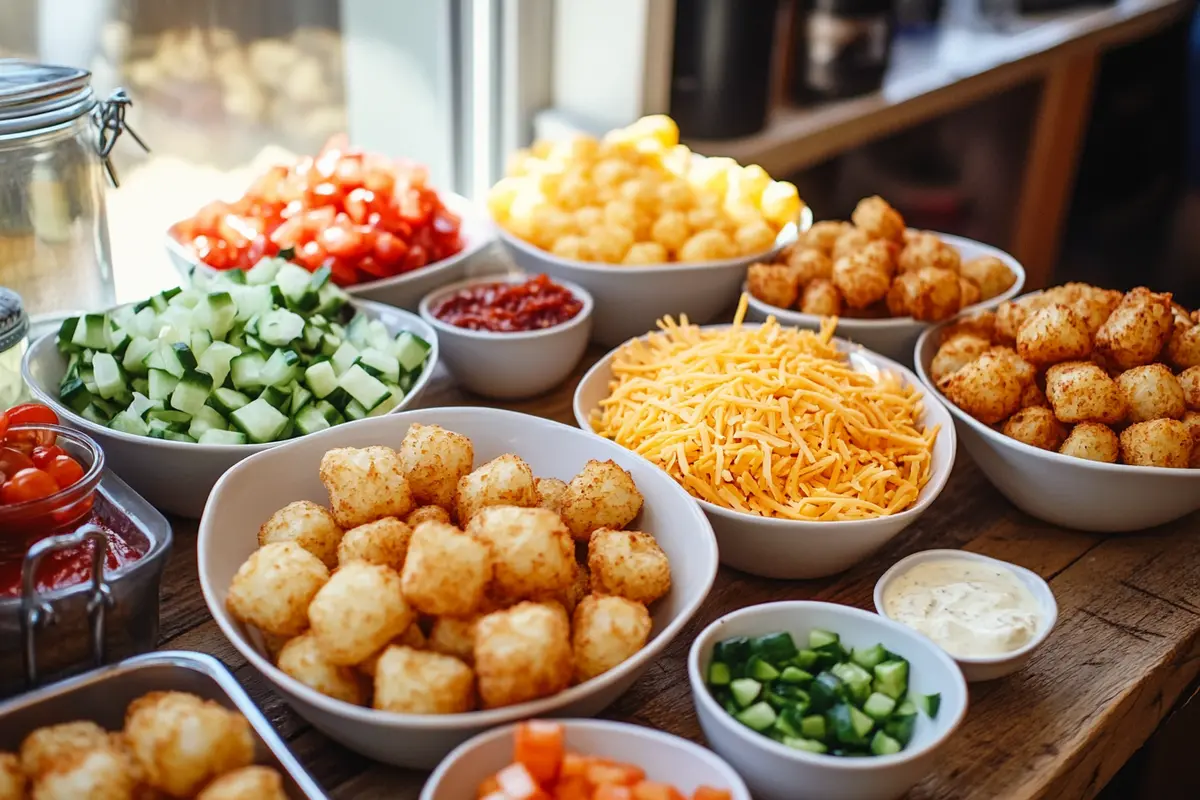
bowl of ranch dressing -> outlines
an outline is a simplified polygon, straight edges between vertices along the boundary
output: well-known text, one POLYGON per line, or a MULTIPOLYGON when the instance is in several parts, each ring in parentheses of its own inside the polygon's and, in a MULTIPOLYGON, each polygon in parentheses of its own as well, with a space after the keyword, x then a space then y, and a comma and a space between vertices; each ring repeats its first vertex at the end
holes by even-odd
POLYGON ((967 680, 975 683, 1002 677, 1020 669, 1053 629, 1057 618, 1057 604, 1048 583, 1028 569, 983 555, 959 550, 940 549, 917 552, 896 563, 878 580, 873 594, 877 612, 928 637, 955 659, 967 680))

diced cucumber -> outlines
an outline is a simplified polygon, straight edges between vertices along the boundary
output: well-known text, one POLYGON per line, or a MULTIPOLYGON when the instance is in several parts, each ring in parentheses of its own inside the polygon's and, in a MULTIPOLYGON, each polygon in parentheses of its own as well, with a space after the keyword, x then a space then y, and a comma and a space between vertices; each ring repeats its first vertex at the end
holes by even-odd
POLYGON ((299 354, 291 350, 281 348, 274 351, 265 363, 260 372, 260 381, 267 386, 283 386, 298 377, 300 373, 299 366, 301 360, 299 354))
POLYGON ((241 432, 215 429, 209 429, 198 437, 197 441, 201 444, 239 445, 248 443, 247 436, 241 432))
POLYGON ((232 360, 240 354, 240 350, 235 346, 222 342, 213 342, 198 359, 198 368, 212 376, 214 387, 223 386, 229 374, 232 360))
POLYGON ((763 685, 758 681, 751 678, 742 678, 731 681, 730 690, 731 694, 738 705, 744 708, 753 704, 759 697, 762 691, 763 685))
POLYGON ((730 665, 744 665, 751 654, 750 649, 750 640, 746 637, 731 637, 720 641, 714 647, 713 656, 714 660, 718 660, 730 665))
POLYGON ((759 702, 740 711, 735 717, 740 722, 755 731, 764 731, 768 729, 775 723, 777 716, 776 711, 768 704, 764 702, 759 702))
POLYGON ((387 398, 368 413, 368 417, 382 416, 397 407, 404 399, 406 395, 405 391, 398 386, 388 385, 389 393, 387 398))
POLYGON ((206 330, 193 330, 189 343, 192 351, 198 360, 198 364, 213 342, 213 338, 206 330))
POLYGON ((222 387, 214 390, 208 398, 207 404, 223 416, 227 417, 234 411, 247 405, 252 399, 246 395, 236 390, 222 387))
POLYGON ((794 749, 812 753, 822 754, 827 752, 828 748, 823 742, 811 739, 799 737, 785 737, 781 742, 786 746, 794 749))
POLYGON ((79 414, 85 419, 95 424, 103 426, 108 426, 111 417, 104 413, 96 404, 90 404, 79 414))
POLYGON ((824 740, 827 735, 826 721, 824 716, 820 714, 813 714, 802 718, 800 726, 800 735, 806 738, 818 740, 824 740))
POLYGON ((322 399, 326 397, 338 387, 337 375, 330 361, 322 361, 309 366, 304 372, 304 382, 318 399, 322 399))
POLYGON ((265 388, 260 395, 260 398, 265 400, 268 404, 286 414, 290 411, 291 393, 283 388, 271 386, 265 388))
POLYGON ((400 363, 394 356, 372 347, 369 347, 361 351, 356 363, 373 376, 383 381, 396 384, 400 381, 400 363))
POLYGON ((230 414, 230 420, 235 427, 246 435, 250 442, 261 443, 275 441, 288 425, 289 419, 263 399, 259 398, 230 414))
POLYGON ((940 693, 934 693, 932 694, 916 696, 915 701, 916 706, 929 718, 935 718, 940 708, 940 693))
POLYGON ((411 332, 405 331, 397 336, 393 345, 392 353, 398 361, 402 370, 409 372, 417 370, 424 362, 426 357, 432 346, 411 332))
POLYGON ((346 421, 340 410, 327 401, 321 399, 314 406, 331 425, 337 425, 346 421))
POLYGON ((214 340, 224 339, 235 324, 238 314, 238 306, 232 294, 226 291, 209 293, 203 301, 196 306, 194 319, 197 326, 207 331, 214 340))
POLYGON ((73 343, 73 337, 76 329, 81 319, 80 317, 68 317, 61 323, 56 337, 59 349, 65 351, 77 350, 80 348, 73 343))
POLYGON ((836 739, 845 744, 857 745, 866 744, 868 735, 874 727, 874 720, 870 717, 849 703, 842 703, 833 707, 828 713, 828 722, 836 739))
POLYGON ((388 398, 390 391, 387 386, 369 374, 356 364, 345 371, 338 380, 338 385, 363 407, 364 414, 374 408, 388 398))
POLYGON ((108 424, 111 429, 128 434, 143 436, 149 435, 149 428, 146 422, 139 417, 127 411, 122 411, 115 416, 108 424))
POLYGON ((344 341, 338 348, 332 356, 331 360, 334 371, 339 376, 345 373, 357 360, 360 354, 360 350, 348 341, 344 341))
POLYGON ((726 686, 730 685, 732 678, 729 665, 718 661, 714 661, 710 663, 708 674, 708 683, 713 686, 726 686))
POLYGON ((191 436, 198 440, 206 432, 212 430, 226 430, 228 426, 226 419, 212 407, 207 405, 200 408, 193 418, 187 432, 191 436))
POLYGON ((261 372, 266 360, 261 354, 253 352, 246 352, 232 359, 230 365, 230 377, 233 385, 236 389, 246 392, 255 392, 263 387, 261 372))
POLYGON ((813 680, 813 675, 806 671, 798 667, 789 665, 780 674, 779 679, 784 682, 794 684, 805 684, 813 680))
POLYGON ((186 412, 170 409, 156 409, 148 412, 147 417, 149 421, 160 421, 177 430, 184 431, 190 424, 192 416, 186 412))
POLYGON ((94 350, 107 350, 109 342, 109 324, 105 314, 87 314, 79 319, 72 333, 72 343, 78 347, 94 350))
POLYGON ((887 652, 883 646, 878 643, 868 648, 853 648, 851 658, 854 663, 869 671, 887 659, 887 652))
POLYGON ((295 418, 295 425, 297 430, 302 434, 314 433, 331 427, 331 423, 327 420, 320 410, 314 405, 308 405, 299 412, 295 418))
MULTIPOLYGON (((162 363, 161 368, 180 379, 186 371, 197 367, 197 362, 188 345, 181 342, 169 343, 162 341, 159 346, 159 353, 162 363)), ((148 366, 155 367, 154 363, 148 366)))
POLYGON ((902 744, 881 730, 876 732, 870 743, 870 749, 873 754, 879 756, 896 754, 900 752, 902 748, 902 744))
POLYGON ((896 661, 886 661, 874 667, 874 689, 896 700, 901 698, 907 693, 908 671, 908 661, 898 660, 896 661))
POLYGON ((253 285, 261 285, 270 284, 275 278, 282 266, 288 262, 280 258, 266 257, 259 260, 245 275, 246 283, 253 285))
POLYGON ((230 286, 229 293, 233 299, 237 309, 236 319, 243 322, 258 314, 269 312, 272 308, 274 300, 271 287, 267 285, 249 285, 245 286, 230 286))
POLYGON ((151 368, 149 372, 148 381, 149 385, 148 392, 150 399, 158 401, 164 401, 168 399, 180 380, 163 369, 151 368))
POLYGON ((154 401, 147 397, 139 393, 135 392, 133 398, 128 407, 127 411, 139 417, 145 417, 149 411, 162 408, 161 403, 154 401))
POLYGON ((65 405, 77 413, 81 413, 92 404, 92 395, 86 388, 82 380, 77 377, 64 381, 60 388, 60 398, 65 405))
POLYGON ((872 674, 852 662, 847 661, 836 664, 829 670, 844 682, 847 688, 849 696, 855 703, 860 704, 866 701, 871 692, 872 680, 872 674))
POLYGON ((142 336, 135 336, 129 342, 122 359, 122 366, 127 373, 138 375, 146 375, 148 367, 145 363, 146 359, 156 348, 156 343, 142 336))
POLYGON ((299 384, 295 384, 292 388, 290 411, 290 415, 294 418, 305 408, 309 406, 314 400, 314 396, 312 392, 299 384))
POLYGON ((303 336, 303 349, 307 351, 314 351, 319 350, 325 333, 321 328, 313 324, 310 318, 309 323, 305 325, 303 336))
POLYGON ((317 306, 319 301, 316 288, 309 290, 312 274, 300 266, 290 263, 285 263, 279 267, 273 281, 279 288, 289 305, 299 310, 308 311, 314 310, 317 306))
POLYGON ((304 327, 304 319, 297 314, 283 309, 275 309, 263 313, 260 320, 258 330, 258 337, 267 344, 281 347, 287 345, 302 335, 304 327))
POLYGON ((116 398, 126 391, 125 380, 121 370, 114 357, 107 353, 97 353, 93 360, 93 371, 98 393, 104 399, 116 398))
POLYGON ((846 691, 844 684, 837 676, 830 672, 820 672, 808 687, 811 700, 812 711, 822 712, 839 702, 845 697, 846 691))
POLYGON ((894 714, 882 724, 882 730, 903 745, 908 745, 915 731, 917 717, 915 713, 911 715, 894 714))
POLYGON ((878 692, 874 692, 868 696, 863 705, 863 711, 868 715, 877 720, 882 721, 889 717, 897 705, 896 700, 888 696, 878 692))
POLYGON ((750 643, 752 652, 771 662, 781 662, 792 658, 799 653, 791 634, 784 632, 763 635, 753 638, 750 643))
POLYGON ((332 283, 327 283, 318 290, 318 305, 315 311, 327 316, 336 315, 346 304, 349 300, 348 294, 332 283))
POLYGON ((759 681, 766 682, 772 681, 780 676, 780 672, 761 656, 757 655, 751 657, 747 663, 746 671, 749 677, 759 681))
POLYGON ((186 372, 172 393, 170 399, 170 404, 173 408, 195 416, 204 408, 213 385, 213 378, 205 372, 193 369, 186 372))
POLYGON ((346 405, 343 412, 347 420, 353 421, 365 418, 368 415, 366 409, 356 400, 351 399, 346 405))
POLYGON ((165 433, 163 438, 170 441, 184 442, 189 443, 194 443, 197 441, 189 435, 171 430, 167 430, 165 433))

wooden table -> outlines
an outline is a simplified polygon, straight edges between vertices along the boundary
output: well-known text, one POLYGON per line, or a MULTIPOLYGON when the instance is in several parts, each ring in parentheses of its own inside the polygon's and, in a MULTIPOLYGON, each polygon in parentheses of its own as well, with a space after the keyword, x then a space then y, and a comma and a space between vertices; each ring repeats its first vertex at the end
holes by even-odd
MULTIPOLYGON (((940 757, 938 770, 912 791, 910 798, 1040 798, 1070 800, 1095 796, 1155 729, 1200 671, 1200 534, 1196 516, 1144 535, 1107 537, 1071 532, 1038 522, 1012 507, 986 480, 961 450, 951 479, 932 509, 873 558, 835 579, 801 582, 768 581, 722 567, 710 596, 693 621, 637 684, 604 714, 700 740, 684 664, 693 635, 718 616, 750 604, 787 599, 823 599, 871 609, 873 583, 890 564, 912 551, 940 547, 965 548, 1024 565, 1050 581, 1060 607, 1057 629, 1024 670, 1011 678, 972 687, 968 717, 940 757)), ((313 775, 334 798, 415 800, 426 775, 375 764, 331 742, 292 712, 222 635, 206 609, 196 577, 195 522, 175 520, 175 550, 167 567, 162 598, 162 647, 204 651, 225 660, 313 775)), ((572 424, 571 401, 577 379, 602 352, 593 350, 570 381, 551 394, 507 407, 572 424)), ((439 371, 422 401, 429 406, 486 404, 457 390, 444 371, 439 371)))

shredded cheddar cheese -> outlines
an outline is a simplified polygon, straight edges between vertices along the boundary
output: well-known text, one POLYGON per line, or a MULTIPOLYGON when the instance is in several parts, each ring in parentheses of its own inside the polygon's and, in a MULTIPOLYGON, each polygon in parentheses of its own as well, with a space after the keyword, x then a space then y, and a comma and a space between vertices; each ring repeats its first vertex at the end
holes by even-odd
POLYGON ((725 508, 762 516, 796 520, 850 520, 896 514, 912 505, 929 478, 937 427, 922 430, 922 396, 894 374, 857 372, 831 341, 837 320, 825 320, 819 333, 781 326, 773 317, 759 327, 742 325, 747 301, 744 295, 732 327, 708 330, 668 317, 659 322, 660 332, 622 346, 613 359, 611 392, 592 417, 593 430, 656 463, 696 497, 725 508))

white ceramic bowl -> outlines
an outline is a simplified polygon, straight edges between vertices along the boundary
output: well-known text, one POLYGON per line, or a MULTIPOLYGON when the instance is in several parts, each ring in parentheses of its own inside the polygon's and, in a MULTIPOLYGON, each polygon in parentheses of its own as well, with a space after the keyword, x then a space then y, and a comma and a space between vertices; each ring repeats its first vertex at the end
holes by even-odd
MULTIPOLYGON (((836 334, 907 366, 912 366, 913 346, 921 333, 929 328, 930 324, 907 317, 901 318, 867 319, 839 317, 836 334)), ((963 237, 939 233, 938 237, 958 250, 963 261, 985 256, 994 256, 1003 261, 1016 276, 1016 282, 1002 294, 964 309, 963 313, 970 313, 996 306, 1020 293, 1027 278, 1021 264, 1011 255, 997 248, 963 237)), ((770 305, 750 295, 748 318, 761 321, 771 314, 782 323, 818 331, 823 317, 770 305)))
MULTIPOLYGON (((796 521, 770 518, 729 510, 700 499, 695 500, 705 511, 717 537, 722 564, 762 577, 782 579, 805 579, 829 576, 841 572, 868 557, 920 517, 941 492, 953 468, 956 442, 952 419, 940 400, 931 398, 926 394, 922 423, 926 425, 939 425, 941 429, 934 445, 931 477, 911 507, 897 514, 866 520, 838 521, 796 521)), ((594 432, 590 421, 592 413, 610 393, 615 349, 598 361, 579 383, 574 398, 574 412, 578 425, 586 431, 594 432)), ((901 374, 905 385, 920 386, 916 376, 897 363, 840 339, 834 339, 840 350, 847 352, 854 367, 861 371, 881 370, 901 374)))
POLYGON ((593 301, 590 294, 575 284, 560 280, 555 281, 571 292, 582 304, 580 312, 570 320, 550 328, 525 332, 500 333, 465 329, 438 319, 432 312, 439 303, 462 289, 482 284, 507 283, 519 284, 529 280, 530 275, 505 275, 470 279, 437 289, 424 297, 419 304, 419 315, 438 332, 442 358, 460 385, 477 394, 498 399, 528 398, 550 390, 569 376, 585 353, 592 325, 593 301))
POLYGON ((836 604, 804 601, 771 603, 747 607, 718 619, 697 636, 688 655, 688 673, 698 719, 709 745, 742 775, 758 800, 890 800, 902 796, 935 767, 937 753, 965 717, 968 698, 966 682, 953 660, 927 638, 900 624, 860 609, 836 604), (776 742, 736 721, 712 698, 704 679, 714 645, 725 638, 787 631, 801 644, 813 628, 836 632, 847 646, 869 647, 877 643, 910 661, 909 688, 915 694, 940 693, 942 703, 935 719, 919 714, 914 736, 908 746, 898 754, 867 758, 847 758, 799 751, 776 742))
MULTIPOLYGON (((347 292, 356 297, 414 311, 421 298, 430 291, 449 282, 461 280, 495 239, 494 226, 467 198, 448 192, 438 192, 445 206, 461 218, 461 230, 464 246, 459 253, 411 272, 344 287, 347 292)), ((194 270, 211 273, 216 271, 195 257, 188 247, 178 241, 169 230, 165 238, 165 247, 172 263, 178 272, 187 280, 194 270)))
POLYGON ((1045 642, 1056 624, 1058 607, 1049 585, 1037 574, 1023 567, 973 552, 949 549, 934 549, 911 554, 897 562, 881 576, 874 589, 874 605, 879 614, 890 619, 885 610, 884 598, 888 585, 897 578, 919 564, 930 561, 956 560, 981 563, 1011 572, 1030 592, 1037 601, 1042 611, 1041 624, 1037 632, 1025 646, 1004 655, 973 657, 951 655, 969 682, 982 682, 1006 676, 1022 668, 1035 650, 1045 642))
POLYGON ((556 422, 508 411, 474 407, 427 409, 354 422, 305 437, 247 459, 227 472, 215 486, 200 523, 197 551, 200 582, 208 608, 229 640, 278 690, 304 718, 333 739, 371 758, 402 766, 429 769, 459 743, 489 728, 530 717, 589 716, 598 713, 632 685, 695 614, 711 587, 717 568, 717 547, 706 519, 677 484, 648 462, 614 444, 556 422), (642 650, 611 671, 554 696, 506 708, 442 716, 392 713, 354 706, 320 694, 274 668, 261 644, 225 611, 225 597, 235 571, 257 547, 257 529, 276 509, 302 498, 325 504, 329 500, 317 474, 320 459, 329 448, 400 444, 411 423, 438 424, 472 439, 477 465, 507 452, 520 455, 538 476, 570 480, 589 459, 613 460, 631 473, 644 498, 643 511, 633 525, 653 534, 670 559, 673 581, 669 594, 654 605, 652 637, 642 650))
MULTIPOLYGON (((675 787, 688 797, 700 786, 730 790, 732 800, 752 800, 749 791, 739 775, 715 753, 679 737, 638 725, 598 720, 565 720, 565 743, 568 750, 640 766, 646 771, 648 780, 665 782, 675 787)), ((507 726, 478 735, 459 746, 438 766, 424 786, 419 800, 463 800, 474 797, 481 782, 512 762, 514 726, 507 726)))
MULTIPOLYGON (((57 348, 57 335, 56 331, 45 335, 31 345, 22 362, 22 374, 35 399, 53 408, 65 425, 84 431, 99 443, 104 452, 109 467, 150 503, 164 512, 191 518, 199 517, 217 479, 236 463, 256 453, 279 446, 280 442, 262 444, 218 445, 170 441, 120 432, 88 421, 61 403, 58 397, 58 387, 66 368, 66 360, 57 348)), ((381 320, 393 335, 405 330, 410 331, 431 344, 425 369, 405 398, 391 413, 395 413, 413 404, 424 390, 437 364, 438 344, 436 332, 415 314, 372 302, 354 299, 351 305, 371 318, 381 320)))
POLYGON ((1041 520, 1067 528, 1102 533, 1138 531, 1171 522, 1200 509, 1200 469, 1178 469, 1102 463, 1056 453, 1024 444, 976 420, 943 397, 928 374, 944 325, 924 331, 915 347, 916 370, 929 395, 936 397, 948 408, 964 447, 992 484, 1021 510, 1041 520))
POLYGON ((560 258, 510 234, 500 226, 496 226, 498 238, 516 264, 531 274, 545 273, 555 279, 572 281, 589 291, 596 301, 592 339, 606 346, 612 346, 656 328, 656 322, 660 317, 686 315, 695 324, 707 323, 736 300, 737 289, 743 282, 750 263, 772 259, 782 247, 795 240, 797 233, 812 226, 812 211, 805 206, 798 222, 784 227, 770 251, 752 256, 709 262, 632 266, 600 264, 560 258))

